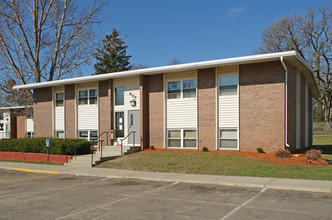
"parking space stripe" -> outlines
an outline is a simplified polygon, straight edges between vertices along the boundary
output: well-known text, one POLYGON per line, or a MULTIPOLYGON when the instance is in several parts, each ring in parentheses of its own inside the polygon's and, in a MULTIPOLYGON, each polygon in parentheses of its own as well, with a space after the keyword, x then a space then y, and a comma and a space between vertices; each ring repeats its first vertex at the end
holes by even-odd
POLYGON ((12 168, 12 170, 20 171, 25 172, 37 173, 52 174, 60 174, 60 172, 54 171, 37 170, 26 169, 20 168, 12 168))
POLYGON ((243 203, 239 206, 234 209, 226 215, 219 220, 224 220, 226 219, 233 214, 243 207, 247 204, 254 200, 255 198, 261 194, 266 191, 267 188, 264 188, 254 196, 250 198, 250 199, 243 203))

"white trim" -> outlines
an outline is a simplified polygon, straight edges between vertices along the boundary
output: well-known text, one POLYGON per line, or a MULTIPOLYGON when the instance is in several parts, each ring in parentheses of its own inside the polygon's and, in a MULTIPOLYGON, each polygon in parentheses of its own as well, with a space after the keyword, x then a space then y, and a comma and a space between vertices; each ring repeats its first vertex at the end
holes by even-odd
POLYGON ((238 141, 237 139, 238 149, 236 150, 240 151, 240 86, 239 81, 240 83, 239 74, 239 65, 237 65, 237 77, 238 83, 237 81, 238 85, 237 92, 238 96, 237 94, 238 110, 238 118, 237 133, 237 137, 238 141))
MULTIPOLYGON (((167 128, 167 136, 166 141, 167 147, 165 148, 170 149, 197 149, 198 142, 197 129, 198 128, 167 128), (178 131, 179 129, 180 133, 180 138, 177 139, 180 140, 181 146, 182 147, 168 147, 168 132, 169 130, 178 131), (187 130, 192 131, 196 131, 196 147, 184 147, 184 133, 185 129, 187 132, 187 130)), ((194 139, 190 139, 188 140, 192 140, 194 139)))
MULTIPOLYGON (((13 89, 31 89, 70 84, 78 83, 82 83, 102 80, 114 78, 119 78, 131 76, 142 75, 148 75, 172 72, 187 71, 185 70, 208 68, 214 67, 226 64, 244 64, 279 60, 281 56, 291 58, 295 58, 300 61, 299 63, 307 69, 311 74, 310 81, 315 81, 313 76, 313 72, 309 65, 300 56, 296 51, 289 51, 287 52, 282 52, 265 54, 246 56, 231 58, 222 59, 191 63, 156 67, 144 69, 132 70, 119 72, 88 76, 59 80, 28 84, 24 85, 14 86, 13 89)), ((313 91, 313 95, 320 96, 320 93, 317 86, 316 82, 314 82, 312 90, 313 91)), ((291 64, 293 62, 290 60, 291 64)))
POLYGON ((216 106, 215 110, 216 108, 215 118, 216 116, 216 150, 220 149, 219 148, 219 81, 218 68, 215 68, 215 91, 216 97, 215 102, 216 106))
POLYGON ((5 110, 18 109, 33 108, 33 106, 12 106, 10 107, 0 107, 0 110, 5 110))

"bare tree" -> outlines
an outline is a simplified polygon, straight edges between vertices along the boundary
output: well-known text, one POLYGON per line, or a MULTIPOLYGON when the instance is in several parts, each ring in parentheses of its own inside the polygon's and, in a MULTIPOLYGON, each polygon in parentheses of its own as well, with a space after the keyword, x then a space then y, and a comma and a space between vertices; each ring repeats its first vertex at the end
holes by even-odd
POLYGON ((332 63, 332 12, 331 7, 327 5, 324 5, 319 7, 310 7, 304 15, 295 15, 282 18, 278 20, 263 31, 262 36, 262 46, 255 51, 259 53, 279 52, 283 51, 294 50, 298 51, 301 56, 311 65, 314 71, 316 80, 322 95, 318 100, 322 108, 325 122, 332 124, 332 63))
POLYGON ((132 63, 131 70, 144 69, 148 68, 150 67, 144 64, 139 64, 135 65, 137 64, 133 64, 132 63))
POLYGON ((101 13, 105 3, 100 0, 93 0, 87 8, 80 8, 75 4, 75 0, 2 0, 0 3, 0 62, 1 66, 0 73, 2 76, 9 75, 21 84, 36 82, 56 80, 70 76, 78 72, 78 67, 93 58, 95 50, 93 25, 101 21, 101 13))
POLYGON ((173 65, 182 64, 182 62, 179 58, 175 57, 173 58, 169 61, 169 65, 173 65))

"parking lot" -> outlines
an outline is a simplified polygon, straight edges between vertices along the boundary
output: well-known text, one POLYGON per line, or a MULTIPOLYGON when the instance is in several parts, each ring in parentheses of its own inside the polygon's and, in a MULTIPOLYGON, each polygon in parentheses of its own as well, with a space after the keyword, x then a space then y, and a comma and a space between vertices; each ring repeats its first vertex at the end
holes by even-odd
POLYGON ((332 219, 332 194, 253 188, 232 187, 209 185, 189 184, 173 182, 158 182, 127 179, 118 179, 91 177, 74 176, 58 174, 40 174, 0 169, 0 219, 7 219, 332 219))

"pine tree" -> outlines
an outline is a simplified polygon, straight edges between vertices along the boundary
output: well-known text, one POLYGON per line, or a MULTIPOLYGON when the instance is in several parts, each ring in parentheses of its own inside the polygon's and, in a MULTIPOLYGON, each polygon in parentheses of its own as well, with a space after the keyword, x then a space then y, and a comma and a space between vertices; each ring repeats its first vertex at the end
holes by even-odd
POLYGON ((129 60, 132 56, 127 55, 126 50, 128 46, 124 44, 126 43, 120 37, 120 33, 114 28, 110 35, 106 35, 103 41, 103 45, 102 49, 97 49, 96 58, 98 62, 94 66, 95 70, 95 74, 100 74, 116 72, 125 71, 131 69, 131 66, 129 60))

